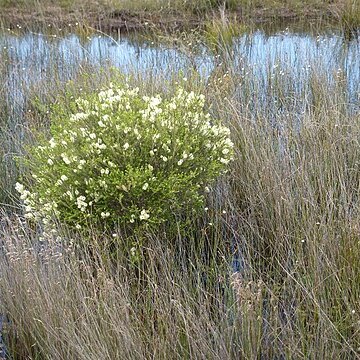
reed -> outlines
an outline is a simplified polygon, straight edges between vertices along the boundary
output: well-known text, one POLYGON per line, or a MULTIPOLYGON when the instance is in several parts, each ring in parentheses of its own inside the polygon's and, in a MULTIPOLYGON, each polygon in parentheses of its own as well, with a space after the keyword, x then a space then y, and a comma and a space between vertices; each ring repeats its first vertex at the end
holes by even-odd
POLYGON ((196 27, 213 19, 220 20, 223 10, 236 25, 241 21, 250 24, 268 21, 302 19, 306 21, 311 19, 326 23, 333 22, 340 24, 349 29, 353 30, 359 27, 359 16, 360 12, 357 0, 338 0, 330 1, 308 0, 304 1, 294 0, 283 1, 277 0, 258 0, 254 1, 244 0, 135 0, 102 0, 98 1, 92 0, 88 1, 78 0, 73 1, 65 0, 57 1, 55 5, 51 0, 0 0, 0 7, 2 11, 0 15, 0 22, 13 27, 21 23, 21 25, 46 24, 59 25, 63 27, 76 22, 101 28, 117 28, 122 30, 143 29, 145 22, 159 29, 175 29, 179 27, 196 27), (177 27, 172 23, 177 21, 177 27))

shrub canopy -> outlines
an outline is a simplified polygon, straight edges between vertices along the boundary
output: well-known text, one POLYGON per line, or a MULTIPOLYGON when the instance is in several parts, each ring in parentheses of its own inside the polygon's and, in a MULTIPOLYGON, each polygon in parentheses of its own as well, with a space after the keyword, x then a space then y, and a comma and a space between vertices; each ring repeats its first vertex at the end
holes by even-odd
POLYGON ((159 95, 153 97, 141 96, 138 88, 112 85, 98 93, 85 96, 74 101, 71 106, 74 110, 71 114, 60 108, 53 114, 50 140, 42 140, 30 149, 27 165, 33 178, 24 185, 17 182, 16 187, 24 201, 26 218, 41 218, 44 223, 48 223, 55 216, 69 225, 79 229, 90 221, 107 228, 122 225, 140 226, 144 224, 157 225, 185 212, 198 211, 203 205, 204 193, 209 185, 224 172, 232 156, 232 143, 229 137, 229 130, 204 111, 204 96, 179 88, 173 97, 164 99, 159 95))

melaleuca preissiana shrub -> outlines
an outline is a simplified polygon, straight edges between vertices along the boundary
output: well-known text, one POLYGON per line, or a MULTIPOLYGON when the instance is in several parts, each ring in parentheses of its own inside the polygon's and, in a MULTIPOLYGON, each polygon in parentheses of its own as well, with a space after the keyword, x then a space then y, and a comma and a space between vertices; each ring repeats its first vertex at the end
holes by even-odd
POLYGON ((52 116, 51 137, 30 148, 26 163, 32 180, 15 185, 24 203, 26 218, 39 219, 46 224, 57 218, 71 227, 79 229, 92 222, 104 229, 112 229, 116 226, 128 225, 132 228, 143 226, 157 226, 166 221, 173 221, 175 216, 195 213, 203 207, 204 193, 208 186, 225 171, 233 155, 233 145, 229 137, 229 130, 205 111, 205 96, 178 88, 173 97, 163 98, 159 95, 150 97, 140 95, 137 88, 111 85, 108 89, 76 99, 72 104, 73 112, 69 114, 65 111, 55 111, 52 116))

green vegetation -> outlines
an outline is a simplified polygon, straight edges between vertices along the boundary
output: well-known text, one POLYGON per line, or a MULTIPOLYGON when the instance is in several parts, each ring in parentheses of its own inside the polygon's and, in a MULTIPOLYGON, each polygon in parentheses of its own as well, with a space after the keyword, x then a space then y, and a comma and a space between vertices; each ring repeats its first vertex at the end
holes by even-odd
MULTIPOLYGON (((110 83, 118 84, 125 78, 106 61, 93 66, 76 53, 64 58, 55 51, 45 52, 48 62, 39 64, 36 40, 27 50, 28 67, 23 70, 17 48, 0 48, 0 91, 0 237, 2 244, 0 255, 0 312, 9 320, 2 333, 13 360, 30 359, 312 359, 355 359, 360 357, 360 148, 360 112, 350 102, 347 74, 342 69, 330 74, 316 60, 299 74, 276 58, 263 73, 241 59, 232 43, 236 30, 227 21, 207 18, 204 27, 173 41, 188 61, 181 71, 169 73, 150 65, 146 70, 128 69, 126 95, 131 111, 83 115, 116 93, 118 86, 108 89, 110 83), (87 141, 72 142, 71 137, 83 132, 107 139, 97 144, 118 145, 118 151, 106 153, 106 166, 117 165, 120 171, 105 181, 101 208, 95 208, 88 219, 82 219, 80 209, 61 197, 77 181, 85 193, 90 188, 85 179, 91 172, 97 180, 108 174, 97 151, 92 155, 87 141), (167 126, 156 128, 174 156, 172 160, 164 152, 151 166, 155 172, 165 165, 163 176, 153 188, 147 179, 149 167, 132 177, 125 164, 142 169, 150 162, 155 127, 138 125, 138 133, 123 131, 142 121, 139 115, 151 103, 162 112, 163 120, 173 121, 183 143, 176 150, 166 143, 172 133, 167 126), (38 190, 49 200, 59 203, 61 211, 48 229, 46 222, 24 216, 23 203, 29 195, 15 182, 24 181, 35 191, 37 184, 28 172, 29 167, 36 178, 45 178, 38 190), (142 211, 152 207, 163 212, 156 215, 162 226, 143 228, 141 232, 133 232, 131 212, 112 216, 112 199, 121 192, 127 208, 135 204, 138 224, 151 220, 142 211), (189 96, 194 99, 192 117, 214 130, 219 124, 230 129, 230 133, 205 135, 186 124, 189 96), (198 45, 209 45, 215 65, 208 77, 197 68, 198 45), (234 148, 222 154, 233 158, 225 175, 219 156, 229 135, 234 148), (185 89, 173 116, 169 108, 179 88, 185 89), (172 169, 185 165, 184 182, 177 182, 172 169), (197 209, 196 216, 182 203, 185 198, 197 209), (210 137, 213 145, 223 144, 212 152, 205 146, 210 137), (194 166, 187 162, 191 151, 199 162, 194 166), (67 167, 75 155, 81 168, 67 167), (126 189, 112 192, 120 178, 126 189), (109 232, 104 231, 104 223, 112 227, 118 219, 120 224, 109 232), (85 235, 75 227, 81 222, 85 235), (147 192, 154 188, 159 190, 155 195, 147 192), (209 180, 211 192, 204 192, 209 180), (28 159, 26 164, 18 160, 24 156, 28 159), (90 162, 79 163, 87 155, 90 162), (124 135, 118 136, 117 124, 124 135), (39 77, 39 65, 44 68, 39 77)), ((179 69, 179 60, 169 56, 161 61, 163 68, 179 69)), ((50 42, 63 41, 60 31, 45 38, 50 42)), ((46 211, 40 202, 35 205, 38 212, 46 211)), ((151 2, 155 12, 159 3, 151 2)), ((258 6, 249 0, 248 6, 258 6)))
POLYGON ((228 136, 230 131, 204 111, 205 96, 179 88, 170 99, 163 99, 161 95, 151 97, 139 94, 139 88, 132 89, 125 85, 117 86, 113 84, 98 93, 79 98, 68 104, 73 111, 67 111, 67 106, 58 105, 53 111, 51 119, 51 138, 41 141, 29 149, 28 170, 31 176, 26 186, 17 182, 17 188, 26 206, 26 218, 41 220, 47 225, 54 216, 74 228, 81 229, 91 222, 101 228, 114 231, 116 226, 140 227, 144 224, 153 227, 165 222, 171 223, 185 213, 195 216, 204 205, 204 193, 219 175, 223 173, 232 158, 232 143, 228 136))

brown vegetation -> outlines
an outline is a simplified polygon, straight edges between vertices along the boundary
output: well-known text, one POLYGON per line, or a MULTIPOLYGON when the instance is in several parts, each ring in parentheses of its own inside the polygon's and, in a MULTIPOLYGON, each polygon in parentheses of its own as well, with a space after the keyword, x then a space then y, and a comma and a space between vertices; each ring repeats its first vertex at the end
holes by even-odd
POLYGON ((46 0, 37 1, 33 0, 25 1, 0 0, 0 21, 5 26, 9 27, 19 24, 31 27, 37 24, 53 24, 59 26, 66 26, 70 24, 79 23, 105 31, 114 30, 121 31, 146 30, 152 27, 157 29, 176 30, 201 26, 204 20, 212 18, 219 18, 224 14, 235 23, 240 22, 249 24, 273 21, 305 20, 309 21, 313 20, 327 22, 350 23, 354 26, 358 26, 360 22, 360 4, 355 0, 343 0, 325 1, 311 0, 303 1, 293 0, 285 2, 277 0, 259 0, 255 1, 241 0, 230 0, 224 1, 204 0, 200 1, 178 0, 161 1, 157 0, 139 1, 119 1, 115 0, 87 1, 77 0, 72 2, 68 1, 61 1, 56 5, 46 0))

